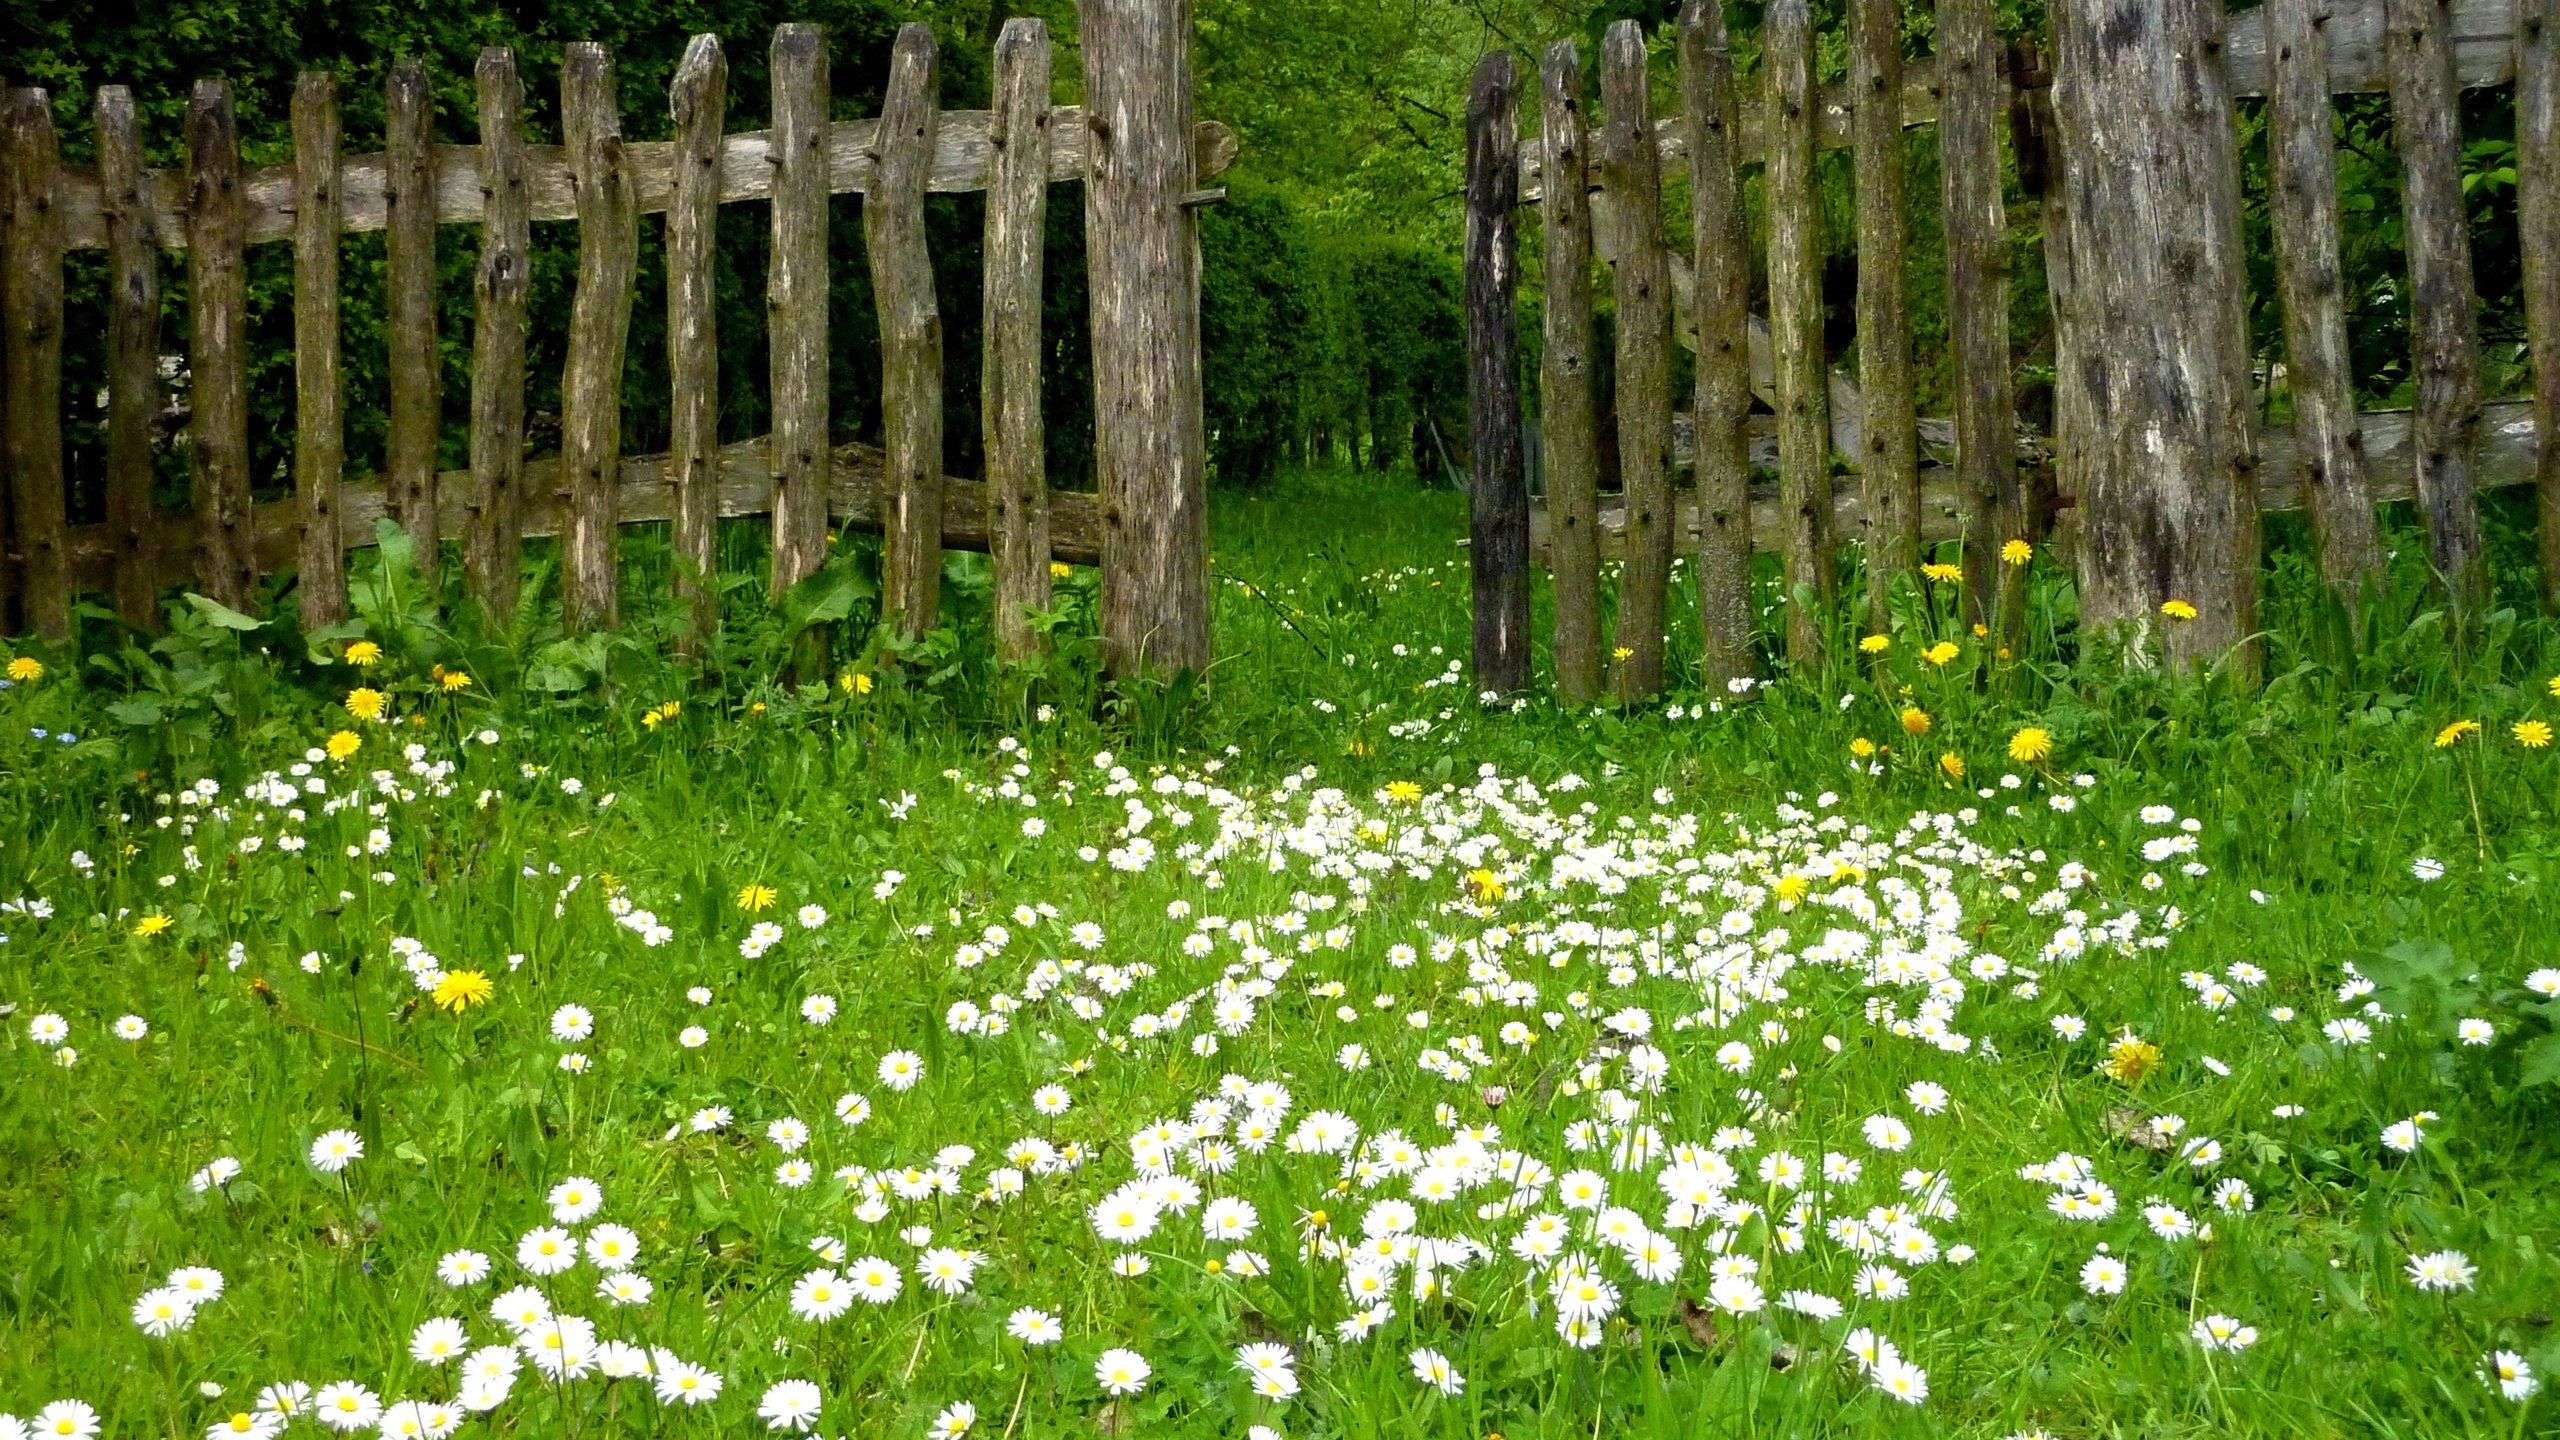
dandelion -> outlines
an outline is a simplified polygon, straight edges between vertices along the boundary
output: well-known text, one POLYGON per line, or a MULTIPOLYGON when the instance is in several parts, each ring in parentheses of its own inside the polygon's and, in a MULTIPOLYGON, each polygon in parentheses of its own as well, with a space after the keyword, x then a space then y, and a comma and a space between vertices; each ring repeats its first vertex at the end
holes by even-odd
POLYGON ((2053 748, 2053 737, 2049 731, 2041 727, 2029 726, 2015 732, 2008 743, 2007 752, 2012 761, 2022 764, 2036 764, 2049 757, 2053 748))
POLYGON ((1612 653, 1615 660, 1622 662, 1632 658, 1635 652, 1630 646, 1616 646, 1612 653))
POLYGON ((2013 538, 2003 544, 2000 554, 2003 563, 2014 567, 2026 565, 2032 557, 2032 547, 2025 539, 2013 538))
POLYGON ((1946 752, 1941 755, 1938 762, 1938 768, 1950 779, 1961 780, 1966 772, 1966 765, 1961 756, 1953 752, 1946 752))
POLYGON ((2453 746, 2469 735, 2478 732, 2481 728, 2479 721, 2468 719, 2459 719, 2445 725, 2436 735, 2433 742, 2435 747, 2441 749, 2453 746))
POLYGON ((2131 1030, 2125 1030, 2110 1046, 2107 1059, 2101 1065, 2102 1072, 2118 1082, 2129 1086, 2138 1084, 2158 1066, 2163 1056, 2160 1047, 2135 1035, 2131 1030))
POLYGON ((371 640, 359 639, 348 643, 343 652, 344 659, 350 664, 358 668, 369 668, 380 660, 382 653, 380 646, 371 640))
POLYGON ((135 924, 132 932, 136 937, 149 938, 163 934, 172 928, 173 920, 164 912, 152 912, 141 917, 135 924))
POLYGON ((46 671, 41 662, 32 657, 20 655, 8 661, 7 676, 11 681, 19 683, 30 683, 40 679, 46 671))
POLYGON ((2182 622, 2196 620, 2199 612, 2193 604, 2183 599, 2174 598, 2164 602, 2160 608, 2160 613, 2169 619, 2182 622))
POLYGON ((346 712, 356 720, 369 722, 381 720, 387 709, 387 698, 383 692, 367 687, 359 687, 349 690, 342 703, 346 712))
POLYGON ((2536 750, 2548 747, 2552 742, 2554 734, 2553 727, 2547 722, 2537 719, 2530 719, 2514 723, 2510 728, 2510 733, 2517 744, 2525 749, 2536 750))
POLYGON ((328 736, 325 745, 325 752, 331 760, 344 760, 350 757, 361 747, 362 738, 352 731, 338 730, 328 736))
POLYGON ((741 888, 736 899, 737 909, 751 913, 760 912, 768 908, 775 902, 776 892, 773 887, 758 883, 750 883, 741 888))
POLYGON ((1889 650, 1892 642, 1889 635, 1879 633, 1865 636, 1859 642, 1859 647, 1862 652, 1872 655, 1881 654, 1889 650))
POLYGON ((433 1004, 457 1015, 473 1005, 488 1000, 494 992, 494 984, 485 973, 477 970, 458 970, 445 973, 436 983, 432 992, 433 1004))
POLYGON ((1419 799, 1422 793, 1421 785, 1409 780, 1396 780, 1389 783, 1385 788, 1385 793, 1389 799, 1398 803, 1410 803, 1419 799))
POLYGON ((1480 902, 1488 903, 1502 899, 1507 888, 1504 882, 1493 870, 1478 867, 1467 874, 1466 882, 1469 893, 1480 902))
POLYGON ((1922 564, 1921 570, 1924 577, 1933 582, 1943 584, 1951 584, 1960 583, 1962 576, 1961 564, 1940 562, 1922 564))

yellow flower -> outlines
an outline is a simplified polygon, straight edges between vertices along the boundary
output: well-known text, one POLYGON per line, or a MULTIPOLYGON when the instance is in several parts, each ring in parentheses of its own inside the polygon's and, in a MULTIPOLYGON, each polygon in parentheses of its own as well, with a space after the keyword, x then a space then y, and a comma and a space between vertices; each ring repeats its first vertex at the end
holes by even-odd
POLYGON ((484 973, 475 969, 446 972, 434 987, 431 998, 437 1007, 459 1014, 470 1006, 488 1000, 494 992, 493 981, 484 973))
POLYGON ((344 700, 344 707, 349 714, 359 721, 372 721, 380 719, 384 715, 387 705, 387 698, 382 692, 368 687, 358 687, 349 691, 344 700))
POLYGON ((1860 759, 1866 759, 1875 755, 1877 747, 1872 740, 1862 736, 1852 740, 1849 747, 1851 754, 1860 759))
POLYGON ((1633 657, 1635 652, 1631 647, 1623 646, 1614 647, 1613 654, 1615 659, 1622 662, 1633 657))
POLYGON ((1053 579, 1063 580, 1071 577, 1074 569, 1067 563, 1053 560, 1048 568, 1053 579))
POLYGON ((2461 719, 2450 723, 2438 732, 2434 741, 2436 748, 2447 748, 2456 744, 2468 735, 2479 731, 2481 727, 2477 720, 2461 719))
POLYGON ((848 670, 840 674, 838 682, 840 690, 848 694, 866 695, 872 692, 873 685, 872 677, 866 672, 857 672, 848 670))
POLYGON ((2190 621, 2197 618, 2198 612, 2195 606, 2183 599, 2172 599, 2163 603, 2160 609, 2162 614, 2171 619, 2181 621, 2190 621))
POLYGON ((1928 563, 1921 567, 1924 576, 1934 582, 1946 584, 1960 583, 1962 576, 1962 569, 1959 564, 1945 563, 1928 563))
POLYGON ((2014 567, 2026 565, 2032 557, 2032 548, 2028 542, 2023 539, 2013 538, 2004 544, 2001 551, 2001 558, 2004 563, 2014 567))
POLYGON ((1941 641, 1922 652, 1922 657, 1929 663, 1936 666, 1943 666, 1959 656, 1960 647, 1953 641, 1941 641))
POLYGON ((2013 761, 2023 764, 2034 764, 2047 758, 2053 750, 2053 738, 2048 730, 2041 727, 2022 727, 2012 737, 2007 747, 2008 755, 2013 761))
POLYGON ((161 912, 154 912, 142 917, 134 926, 133 934, 138 937, 147 938, 159 935, 169 930, 173 924, 171 917, 161 912))
POLYGON ((472 678, 468 673, 461 671, 444 671, 439 669, 437 676, 443 691, 449 694, 458 692, 468 688, 474 683, 472 678))
POLYGON ((349 643, 345 648, 344 657, 348 663, 360 668, 371 667, 381 658, 381 649, 377 643, 369 640, 358 640, 349 643))
POLYGON ((1506 892, 1507 886, 1491 869, 1477 868, 1467 875, 1467 884, 1470 891, 1479 901, 1492 901, 1501 899, 1506 892))
POLYGON ((661 705, 659 709, 664 718, 672 719, 681 713, 680 701, 670 700, 661 705))
POLYGON ((2122 1083, 2129 1085, 2137 1084, 2155 1068, 2162 1058, 2162 1051, 2157 1045, 2141 1039, 2127 1029, 2110 1045, 2108 1058, 2101 1067, 2104 1073, 2122 1083))
POLYGON ((1907 707, 1900 714, 1900 723, 1906 734, 1917 736, 1928 734, 1933 720, 1927 711, 1914 707, 1907 707))
POLYGON ((1860 640, 1859 647, 1862 652, 1869 654, 1881 654, 1890 648, 1891 640, 1889 636, 1884 634, 1870 634, 1860 640))
POLYGON ((741 888, 737 898, 738 909, 752 913, 763 911, 771 906, 776 897, 776 892, 772 887, 758 883, 751 883, 741 888))
POLYGON ((30 656, 19 656, 11 659, 7 666, 7 677, 14 682, 30 682, 40 679, 46 670, 41 662, 30 656))
POLYGON ((1966 771, 1965 763, 1960 755, 1953 752, 1946 752, 1941 755, 1938 765, 1942 772, 1951 779, 1962 779, 1966 771))
POLYGON ((1399 802, 1410 802, 1418 799, 1422 793, 1421 787, 1416 783, 1408 780, 1397 780, 1389 783, 1385 788, 1388 799, 1399 802))
POLYGON ((654 730, 665 718, 657 708, 653 707, 643 713, 642 722, 645 729, 654 730))
POLYGON ((325 743, 326 754, 333 760, 343 760, 355 753, 362 743, 360 736, 351 731, 340 730, 330 734, 325 743))
POLYGON ((1986 623, 1976 622, 1971 626, 1971 631, 1975 638, 1987 638, 1989 632, 1986 623))
POLYGON ((2560 698, 2560 675, 2554 675, 2547 683, 2547 690, 2555 698, 2560 698))
POLYGON ((1789 873, 1780 877, 1772 891, 1781 902, 1794 902, 1802 900, 1810 889, 1810 882, 1804 875, 1789 873))
POLYGON ((1354 740, 1346 746, 1346 754, 1355 757, 1365 758, 1373 754, 1373 748, 1369 743, 1363 740, 1354 740))
POLYGON ((2554 731, 2551 725, 2541 720, 2526 720, 2515 723, 2511 728, 2511 734, 2519 745, 2528 749, 2540 749, 2551 745, 2554 731))

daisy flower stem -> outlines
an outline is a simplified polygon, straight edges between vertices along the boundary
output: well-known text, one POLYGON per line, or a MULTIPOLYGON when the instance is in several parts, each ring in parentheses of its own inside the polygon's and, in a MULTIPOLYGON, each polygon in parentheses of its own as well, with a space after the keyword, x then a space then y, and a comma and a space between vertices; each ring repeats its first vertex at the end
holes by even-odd
POLYGON ((1029 1374, 1027 1358, 1025 1372, 1017 1388, 1017 1394, 1009 1413, 1007 1422, 999 1440, 1009 1440, 1018 1421, 1027 1391, 1029 1374))

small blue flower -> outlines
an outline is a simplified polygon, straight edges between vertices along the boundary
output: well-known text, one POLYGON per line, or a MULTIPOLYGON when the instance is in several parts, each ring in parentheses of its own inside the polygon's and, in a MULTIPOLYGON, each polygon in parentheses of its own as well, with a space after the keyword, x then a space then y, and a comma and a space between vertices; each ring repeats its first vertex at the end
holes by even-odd
POLYGON ((68 745, 76 743, 78 737, 74 733, 64 732, 57 737, 61 743, 68 745))
POLYGON ((47 738, 48 734, 47 730, 43 727, 31 727, 30 732, 33 737, 39 739, 47 738))

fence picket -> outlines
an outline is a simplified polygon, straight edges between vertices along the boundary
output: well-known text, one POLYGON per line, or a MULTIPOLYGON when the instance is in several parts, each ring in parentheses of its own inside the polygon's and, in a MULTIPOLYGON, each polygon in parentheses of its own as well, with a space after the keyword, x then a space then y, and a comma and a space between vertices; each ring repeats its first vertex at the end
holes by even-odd
POLYGON ((466 574, 472 593, 489 616, 503 622, 518 606, 522 566, 521 540, 525 455, 526 296, 530 278, 530 220, 522 121, 523 91, 511 50, 487 46, 478 57, 475 72, 483 198, 482 232, 474 277, 474 316, 467 515, 463 541, 466 574))
POLYGON ((1530 671, 1528 543, 1528 511, 1515 324, 1518 103, 1512 55, 1494 50, 1480 60, 1471 84, 1467 114, 1465 281, 1468 365, 1471 575, 1474 625, 1472 657, 1477 690, 1507 695, 1527 689, 1530 671))
POLYGON ((344 447, 340 322, 340 133, 335 77, 322 71, 299 74, 291 108, 297 182, 294 248, 295 440, 293 468, 299 513, 298 607, 305 629, 317 629, 344 620, 346 600, 343 546, 339 528, 339 489, 343 479, 344 447))
POLYGON ((1571 41, 1550 44, 1541 65, 1542 127, 1548 181, 1540 201, 1544 238, 1544 309, 1540 383, 1542 467, 1553 531, 1550 559, 1554 610, 1553 654, 1559 698, 1568 705, 1585 705, 1598 697, 1601 681, 1598 575, 1598 466, 1594 356, 1595 324, 1591 266, 1593 248, 1588 185, 1588 148, 1579 57, 1571 41))
POLYGON ((154 213, 141 197, 141 150, 134 100, 126 86, 100 86, 94 108, 98 166, 108 253, 107 410, 105 435, 107 524, 114 539, 113 599, 117 615, 128 626, 146 629, 156 624, 162 558, 153 547, 152 432, 162 399, 158 371, 161 306, 154 213))
POLYGON ((1626 503, 1626 562, 1621 574, 1613 650, 1615 691, 1623 700, 1649 699, 1662 688, 1668 584, 1676 519, 1671 488, 1670 275, 1661 222, 1659 161, 1651 124, 1645 42, 1639 21, 1614 21, 1604 36, 1601 71, 1605 120, 1598 157, 1610 239, 1601 244, 1612 268, 1616 316, 1616 382, 1617 454, 1626 503))
POLYGON ((1920 538, 1918 462, 1905 273, 1908 227, 1904 189, 1901 30, 1901 0, 1853 0, 1849 7, 1858 265, 1855 308, 1859 361, 1862 523, 1869 626, 1883 629, 1887 598, 1897 577, 1907 577, 1918 561, 1920 538))
POLYGON ((1937 71, 1942 90, 1939 129, 1942 228, 1945 239, 1948 335, 1954 396, 1957 488, 1963 533, 1961 556, 1965 610, 1975 624, 2003 623, 2009 639, 2023 622, 2023 570, 1999 559, 2006 541, 2030 536, 2017 460, 2015 387, 2010 347, 2008 230, 1996 127, 2007 106, 1992 0, 1939 0, 1937 8, 1937 71))
POLYGON ((562 82, 562 127, 574 174, 579 216, 580 255, 562 390, 561 472, 568 499, 565 545, 565 619, 572 630, 612 628, 619 612, 616 543, 622 375, 635 286, 637 226, 629 169, 623 151, 611 56, 599 42, 575 42, 567 47, 562 82))
POLYGON ((995 87, 984 245, 982 400, 991 557, 995 580, 995 635, 998 657, 1014 661, 1039 651, 1043 641, 1026 614, 1052 604, 1048 503, 1041 405, 1041 322, 1047 178, 1049 168, 1051 51, 1045 23, 1019 16, 1007 21, 995 48, 995 87))
POLYGON ((778 26, 771 44, 774 123, 773 231, 768 283, 768 324, 774 420, 773 593, 778 596, 823 563, 828 482, 827 210, 823 147, 829 98, 825 32, 813 23, 778 26))
POLYGON ((2471 610, 2487 599, 2487 576, 2469 457, 2480 414, 2477 300, 2470 249, 2468 206, 2462 188, 2461 144, 2445 0, 2388 0, 2386 48, 2395 141, 2400 155, 2411 294, 2412 365, 2417 382, 2419 508, 2427 526, 2431 560, 2458 609, 2471 610))
POLYGON ((191 174, 187 200, 190 279, 190 418, 188 442, 193 474, 194 521, 199 541, 198 580, 210 598, 239 610, 250 606, 255 574, 247 443, 245 330, 246 318, 245 230, 235 118, 227 83, 210 77, 196 82, 185 118, 191 174))
POLYGON ((48 92, 30 87, 9 89, 0 105, 0 180, 9 186, 0 285, 0 311, 6 311, 5 342, 0 345, 6 388, 6 457, 24 623, 44 638, 61 642, 71 631, 61 399, 64 285, 57 191, 60 163, 48 92))
POLYGON ((1769 296, 1777 401, 1782 525, 1780 544, 1786 590, 1786 649, 1791 660, 1807 666, 1819 664, 1824 647, 1823 614, 1833 599, 1827 374, 1821 287, 1821 216, 1815 188, 1814 35, 1806 0, 1772 0, 1764 19, 1768 189, 1770 210, 1769 296), (1817 610, 1801 602, 1809 590, 1817 610))
MULTIPOLYGON (((2560 435, 2560 0, 2518 0, 2516 20, 2516 115, 2520 243, 2524 299, 2531 357, 2534 425, 2538 436, 2560 435)), ((2536 467, 2540 588, 2546 610, 2560 611, 2560 442, 2539 445, 2536 467)))
POLYGON ((670 104, 674 129, 674 186, 665 225, 671 415, 669 462, 677 492, 674 544, 679 566, 675 587, 688 606, 689 623, 678 639, 685 652, 694 654, 717 626, 716 546, 719 389, 716 320, 717 164, 721 142, 727 73, 725 56, 716 35, 694 35, 670 85, 670 104))
POLYGON ((1740 169, 1738 98, 1721 0, 1685 0, 1679 22, 1679 62, 1690 184, 1693 239, 1691 320, 1696 352, 1692 453, 1699 518, 1699 576, 1704 678, 1711 692, 1756 671, 1748 426, 1752 397, 1747 348, 1751 271, 1740 169))
POLYGON ((884 553, 883 614, 906 635, 923 634, 938 623, 941 570, 942 332, 924 228, 923 203, 937 123, 938 52, 929 25, 911 23, 901 28, 892 52, 889 83, 879 126, 875 184, 864 200, 863 216, 882 342, 883 421, 889 468, 889 511, 884 553))
POLYGON ((436 341, 436 228, 432 163, 433 97, 423 62, 404 56, 393 63, 387 80, 386 251, 389 395, 384 474, 393 515, 414 540, 418 568, 431 587, 439 568, 441 533, 435 489, 441 402, 441 372, 436 341))

